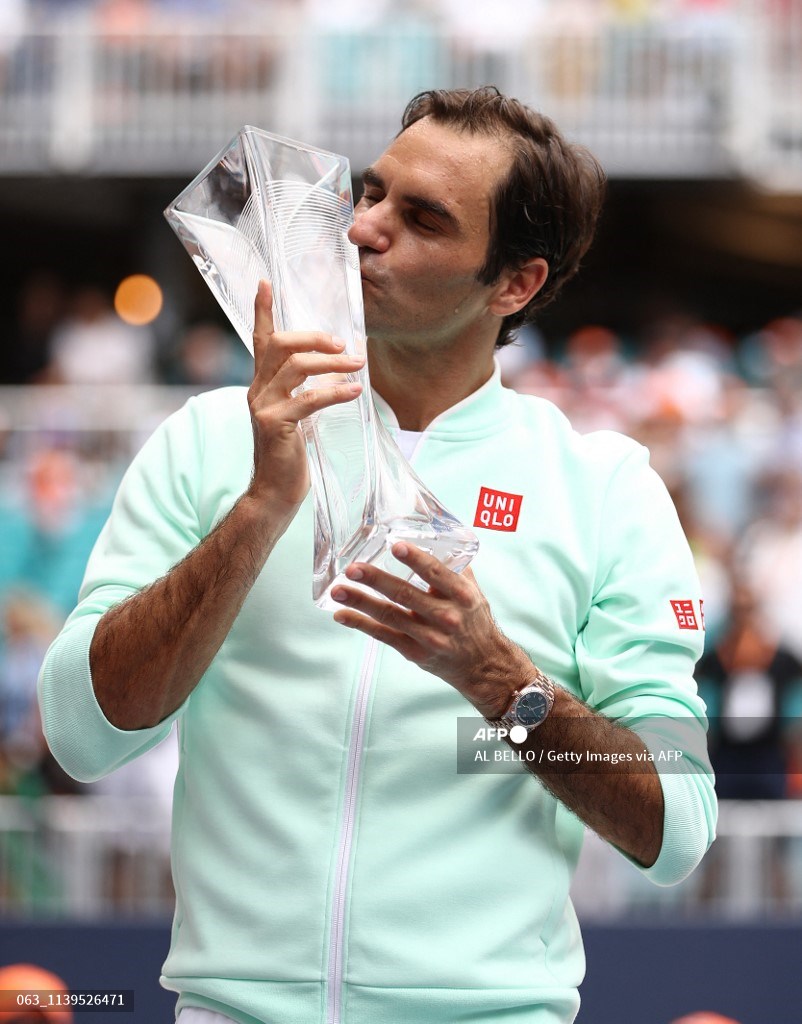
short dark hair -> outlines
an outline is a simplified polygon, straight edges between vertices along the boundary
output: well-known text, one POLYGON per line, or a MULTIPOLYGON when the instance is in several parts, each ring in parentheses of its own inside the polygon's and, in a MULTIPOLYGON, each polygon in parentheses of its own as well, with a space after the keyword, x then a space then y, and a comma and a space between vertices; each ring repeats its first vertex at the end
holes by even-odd
POLYGON ((507 177, 500 182, 491 206, 490 240, 485 262, 476 277, 483 284, 494 284, 504 270, 521 267, 529 258, 542 257, 550 267, 546 283, 523 309, 504 318, 496 346, 501 347, 513 340, 514 333, 554 298, 564 283, 575 274, 593 239, 604 196, 606 176, 599 162, 586 148, 566 141, 552 120, 512 98, 504 96, 494 85, 476 89, 428 90, 413 97, 402 116, 402 132, 424 116, 462 131, 496 136, 512 142, 513 158, 507 177))

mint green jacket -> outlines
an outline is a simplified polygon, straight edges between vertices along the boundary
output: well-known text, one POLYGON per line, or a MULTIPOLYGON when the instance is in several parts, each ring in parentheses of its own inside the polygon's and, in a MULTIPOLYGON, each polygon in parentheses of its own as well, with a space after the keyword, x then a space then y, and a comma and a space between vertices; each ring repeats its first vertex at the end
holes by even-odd
MULTIPOLYGON (((567 891, 584 836, 582 824, 530 774, 456 773, 457 718, 479 715, 453 688, 363 635, 339 626, 311 601, 313 525, 310 498, 278 543, 209 670, 182 707, 156 727, 126 733, 107 722, 93 695, 87 654, 94 627, 106 610, 164 574, 211 530, 248 486, 252 464, 252 434, 244 389, 231 387, 193 399, 158 429, 131 465, 89 563, 78 605, 47 655, 39 686, 46 739, 63 767, 79 780, 95 780, 158 743, 178 721, 180 765, 175 788, 172 854, 177 906, 162 983, 180 994, 178 1003, 220 1010, 243 1024, 444 1024, 498 1020, 508 1024, 564 1024, 575 1019, 584 964, 581 936, 567 891)), ((498 375, 430 425, 413 455, 414 468, 448 508, 470 525, 489 500, 498 515, 476 525, 482 546, 472 568, 502 629, 546 674, 607 716, 627 719, 655 752, 668 742, 654 716, 683 718, 687 770, 661 774, 665 798, 664 842, 658 861, 644 873, 660 886, 680 882, 697 864, 713 837, 717 808, 705 752, 705 716, 691 673, 704 641, 698 581, 673 505, 641 445, 609 431, 580 437, 552 404, 503 389, 498 375), (514 527, 491 493, 518 496, 514 527)))

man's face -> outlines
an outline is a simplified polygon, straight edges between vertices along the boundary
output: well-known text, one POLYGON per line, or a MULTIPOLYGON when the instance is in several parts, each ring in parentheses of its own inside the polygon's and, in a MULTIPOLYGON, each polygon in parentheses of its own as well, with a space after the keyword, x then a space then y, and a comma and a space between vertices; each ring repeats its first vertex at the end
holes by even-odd
POLYGON ((364 175, 364 193, 355 210, 355 222, 348 236, 359 247, 367 330, 372 340, 382 343, 412 345, 428 349, 474 333, 495 319, 488 309, 496 288, 478 283, 476 275, 484 263, 488 247, 491 199, 512 158, 504 142, 489 136, 463 133, 425 118, 406 129, 364 175))

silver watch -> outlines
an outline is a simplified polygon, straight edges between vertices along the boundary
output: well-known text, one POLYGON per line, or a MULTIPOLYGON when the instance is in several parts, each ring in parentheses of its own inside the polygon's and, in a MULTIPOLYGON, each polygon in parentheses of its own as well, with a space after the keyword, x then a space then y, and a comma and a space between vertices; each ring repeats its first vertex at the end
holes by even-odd
POLYGON ((555 685, 552 680, 537 669, 535 677, 523 688, 515 692, 507 710, 499 719, 493 720, 487 719, 489 724, 497 728, 501 726, 509 731, 515 726, 521 726, 530 732, 542 723, 552 710, 555 697, 555 685))

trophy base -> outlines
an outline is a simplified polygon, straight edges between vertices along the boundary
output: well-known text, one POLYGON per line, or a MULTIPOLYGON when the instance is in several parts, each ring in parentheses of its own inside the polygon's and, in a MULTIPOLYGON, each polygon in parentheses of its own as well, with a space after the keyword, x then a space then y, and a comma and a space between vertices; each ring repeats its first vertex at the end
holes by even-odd
POLYGON ((470 563, 478 549, 478 542, 472 531, 459 525, 455 529, 455 521, 444 521, 440 524, 431 520, 424 522, 406 519, 395 519, 390 522, 365 526, 345 549, 337 553, 337 557, 327 559, 319 571, 315 572, 313 582, 313 599, 316 606, 324 610, 335 610, 344 606, 331 598, 331 591, 340 584, 382 597, 369 587, 345 577, 345 569, 355 562, 367 563, 409 582, 420 589, 428 590, 430 585, 392 555, 392 547, 399 542, 411 543, 432 556, 453 572, 459 573, 470 563))

